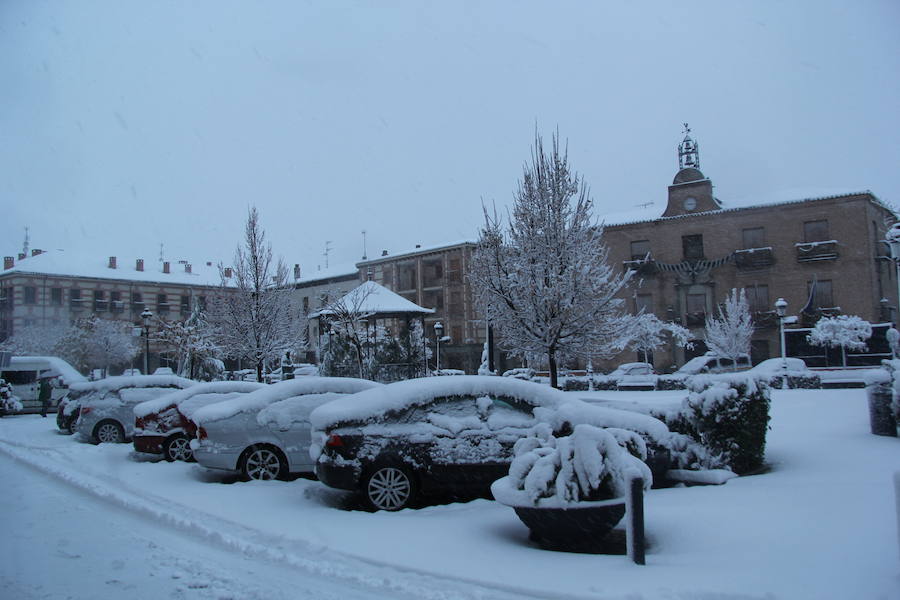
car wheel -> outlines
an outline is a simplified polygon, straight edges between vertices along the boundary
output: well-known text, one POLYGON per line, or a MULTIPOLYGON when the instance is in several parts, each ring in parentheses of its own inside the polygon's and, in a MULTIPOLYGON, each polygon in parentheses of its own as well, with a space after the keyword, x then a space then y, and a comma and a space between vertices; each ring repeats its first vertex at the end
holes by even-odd
POLYGON ((124 432, 120 424, 113 421, 103 421, 97 425, 94 431, 94 439, 99 443, 123 443, 125 440, 124 432))
POLYGON ((269 447, 261 446, 249 449, 245 454, 241 464, 241 472, 244 478, 248 480, 266 480, 279 479, 283 477, 287 470, 285 462, 280 453, 269 447))
POLYGON ((407 468, 393 465, 382 465, 372 469, 364 479, 362 489, 365 500, 370 506, 376 510, 395 511, 408 507, 415 497, 416 487, 414 479, 411 473, 407 468))
POLYGON ((168 438, 163 445, 163 455, 167 461, 172 462, 179 460, 190 463, 193 459, 193 453, 190 444, 189 438, 183 434, 177 434, 168 438))

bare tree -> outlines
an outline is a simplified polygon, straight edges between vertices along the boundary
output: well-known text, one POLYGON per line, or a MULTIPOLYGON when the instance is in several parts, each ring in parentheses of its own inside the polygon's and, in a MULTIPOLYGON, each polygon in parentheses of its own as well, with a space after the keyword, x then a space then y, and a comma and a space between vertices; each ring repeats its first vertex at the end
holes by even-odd
POLYGON ((753 331, 753 325, 744 289, 732 289, 723 304, 719 309, 719 317, 708 317, 706 321, 706 333, 705 340, 708 347, 714 352, 720 356, 732 359, 736 368, 739 356, 750 354, 751 342, 753 331))
POLYGON ((262 382, 265 362, 280 359, 286 352, 295 348, 300 340, 299 323, 292 311, 291 290, 288 284, 288 270, 281 259, 274 260, 271 245, 265 241, 265 234, 259 223, 258 210, 253 206, 248 212, 243 244, 236 247, 232 277, 228 277, 227 268, 219 264, 222 285, 209 310, 210 321, 216 326, 218 342, 227 356, 251 361, 255 365, 258 381, 262 382))
POLYGON ((631 273, 618 273, 607 263, 608 251, 602 241, 602 229, 591 220, 592 201, 583 180, 569 169, 566 150, 560 151, 558 135, 553 135, 551 154, 545 154, 541 136, 536 133, 531 163, 525 166, 523 178, 519 183, 508 229, 504 228, 500 218, 485 209, 485 226, 481 231, 469 274, 479 308, 484 316, 501 332, 500 347, 519 357, 538 354, 547 357, 552 385, 557 387, 557 364, 560 357, 607 357, 622 349, 627 326, 633 317, 623 312, 624 301, 616 297, 627 283, 631 273))

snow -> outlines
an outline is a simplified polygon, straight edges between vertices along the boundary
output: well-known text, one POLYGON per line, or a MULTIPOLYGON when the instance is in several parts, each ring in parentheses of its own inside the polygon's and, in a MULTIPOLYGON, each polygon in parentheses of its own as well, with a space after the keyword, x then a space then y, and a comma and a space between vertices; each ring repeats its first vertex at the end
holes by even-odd
POLYGON ((372 388, 380 388, 381 384, 362 379, 348 378, 336 378, 311 376, 300 379, 287 380, 266 386, 242 397, 205 407, 194 414, 192 420, 199 425, 210 422, 226 419, 238 414, 257 412, 272 404, 289 398, 311 394, 335 393, 340 394, 351 394, 372 388))
MULTIPOLYGON (((373 281, 366 281, 343 296, 338 303, 360 314, 382 314, 401 313, 424 314, 435 313, 434 309, 423 308, 397 294, 383 286, 373 281)), ((310 315, 311 318, 335 313, 331 308, 326 308, 310 315)))
POLYGON ((410 407, 427 403, 433 398, 453 396, 467 396, 478 397, 494 394, 521 399, 532 405, 555 408, 568 400, 564 393, 546 386, 516 379, 485 376, 465 376, 423 378, 398 382, 335 401, 317 409, 309 416, 314 430, 323 430, 340 423, 372 421, 389 412, 403 410, 410 407))
POLYGON ((256 418, 257 423, 262 426, 274 426, 285 430, 295 423, 308 423, 311 411, 324 403, 332 401, 343 396, 343 394, 332 392, 312 394, 287 398, 271 404, 259 411, 256 418))
POLYGON ((191 274, 185 271, 185 266, 176 261, 170 261, 170 273, 163 273, 163 263, 153 259, 154 254, 150 252, 144 258, 144 271, 136 271, 136 258, 117 256, 117 269, 109 268, 109 256, 100 256, 79 251, 57 249, 47 251, 35 256, 30 256, 16 262, 11 269, 0 271, 2 275, 16 273, 46 275, 82 277, 94 279, 110 279, 141 282, 166 283, 183 285, 217 287, 221 286, 221 279, 218 268, 218 261, 207 259, 203 261, 191 262, 191 274), (207 266, 205 262, 212 262, 212 266, 207 266))
MULTIPOLYGON (((511 509, 488 499, 376 514, 346 509, 350 496, 307 479, 215 485, 233 479, 194 464, 141 461, 127 445, 86 445, 56 433, 51 420, 22 415, 0 419, 0 475, 6 483, 2 502, 6 542, 0 548, 0 585, 18 598, 42 597, 18 592, 43 585, 52 598, 163 597, 252 599, 307 597, 466 599, 550 598, 670 600, 696 598, 795 600, 889 599, 900 595, 895 485, 900 439, 870 435, 865 390, 774 390, 766 474, 731 479, 724 485, 650 490, 644 497, 648 543, 647 566, 632 565, 626 557, 545 552, 528 541, 528 532, 511 509), (321 593, 320 579, 356 591, 346 595, 321 593), (168 594, 172 586, 182 588, 183 595, 168 594)), ((603 397, 629 399, 670 393, 603 392, 603 397)), ((585 391, 565 395, 580 398, 585 391)))
POLYGON ((680 469, 671 469, 666 472, 666 477, 671 480, 688 483, 699 483, 711 485, 718 485, 723 484, 738 476, 730 470, 724 469, 711 469, 700 471, 680 469))
POLYGON ((50 376, 59 376, 65 385, 69 386, 74 383, 85 382, 88 380, 68 363, 64 360, 58 357, 50 356, 15 356, 10 358, 10 365, 6 370, 28 370, 32 369, 41 371, 48 370, 50 376))
MULTIPOLYGON (((143 418, 153 413, 158 413, 171 406, 178 406, 180 409, 182 404, 195 396, 203 394, 246 394, 265 387, 265 384, 239 381, 221 381, 215 382, 198 383, 190 387, 170 393, 140 404, 134 407, 135 418, 143 418)), ((191 417, 181 409, 185 416, 191 417)))
POLYGON ((198 382, 172 375, 144 375, 142 376, 123 376, 111 377, 100 380, 71 384, 70 389, 81 392, 96 391, 116 391, 124 388, 157 387, 188 388, 198 382))

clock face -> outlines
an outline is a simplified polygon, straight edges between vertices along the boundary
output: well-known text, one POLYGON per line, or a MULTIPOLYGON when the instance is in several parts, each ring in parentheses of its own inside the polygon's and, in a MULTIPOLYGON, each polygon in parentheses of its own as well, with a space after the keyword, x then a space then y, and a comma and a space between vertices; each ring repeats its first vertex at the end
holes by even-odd
POLYGON ((683 206, 685 210, 693 210, 696 208, 697 202, 696 198, 689 196, 683 202, 683 206))

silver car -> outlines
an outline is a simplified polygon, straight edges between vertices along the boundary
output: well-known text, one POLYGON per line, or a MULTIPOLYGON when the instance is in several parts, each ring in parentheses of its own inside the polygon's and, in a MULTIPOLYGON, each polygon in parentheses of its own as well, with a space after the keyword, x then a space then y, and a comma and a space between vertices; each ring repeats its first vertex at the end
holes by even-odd
POLYGON ((195 381, 171 375, 152 375, 148 376, 130 376, 112 377, 91 382, 72 384, 71 389, 82 393, 78 399, 80 407, 78 416, 74 424, 74 431, 82 434, 94 443, 122 443, 131 438, 134 427, 134 418, 133 409, 139 403, 154 399, 178 389, 182 389, 195 385, 195 381))
POLYGON ((267 480, 286 477, 290 473, 314 473, 315 465, 309 454, 311 431, 308 414, 319 406, 336 398, 382 385, 363 379, 319 377, 312 376, 280 382, 240 397, 199 408, 191 418, 198 427, 197 438, 191 442, 195 460, 201 465, 209 468, 238 472, 246 479, 267 480))

